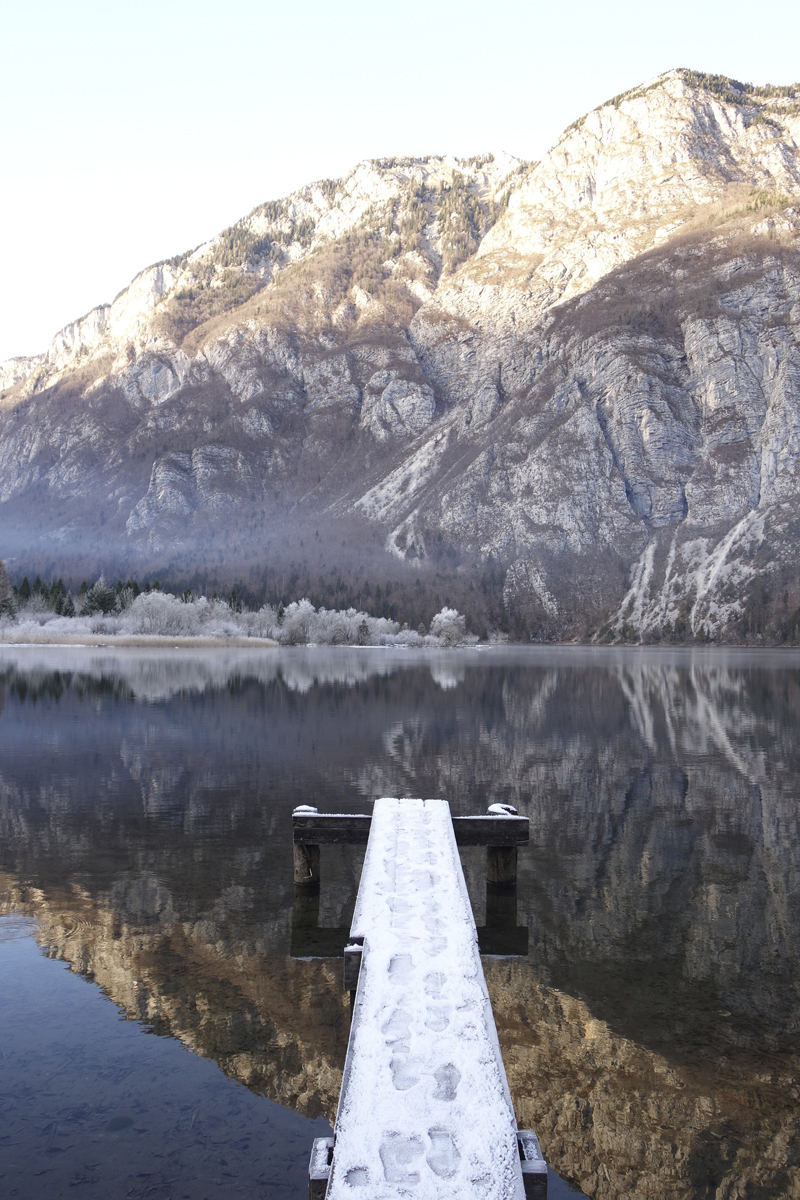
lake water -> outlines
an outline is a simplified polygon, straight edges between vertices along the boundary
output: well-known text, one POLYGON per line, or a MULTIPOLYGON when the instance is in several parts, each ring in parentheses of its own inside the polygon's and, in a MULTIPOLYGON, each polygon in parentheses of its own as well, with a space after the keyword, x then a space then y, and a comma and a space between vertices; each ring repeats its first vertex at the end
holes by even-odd
POLYGON ((300 802, 331 811, 366 811, 379 795, 441 796, 461 815, 507 801, 531 818, 531 845, 520 852, 516 901, 486 895, 484 851, 465 848, 462 858, 484 950, 484 965, 519 1125, 536 1129, 552 1168, 551 1197, 574 1195, 565 1180, 592 1198, 800 1197, 800 656, 792 652, 648 651, 512 648, 422 654, 364 649, 181 652, 32 648, 0 649, 0 1195, 20 1198, 305 1197, 309 1145, 334 1116, 349 1027, 349 1003, 336 956, 350 922, 363 851, 324 847, 320 899, 294 894, 290 812, 300 802))

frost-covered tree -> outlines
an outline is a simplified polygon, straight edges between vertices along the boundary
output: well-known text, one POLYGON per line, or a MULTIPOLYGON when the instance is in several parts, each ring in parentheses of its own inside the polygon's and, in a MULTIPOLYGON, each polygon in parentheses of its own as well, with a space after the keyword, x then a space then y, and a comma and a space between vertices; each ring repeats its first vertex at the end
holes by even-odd
POLYGON ((297 602, 291 603, 285 610, 281 627, 282 631, 281 641, 286 644, 305 644, 312 640, 311 633, 316 610, 309 600, 305 598, 297 602))
POLYGON ((200 633, 203 614, 200 604, 185 604, 177 598, 167 593, 151 591, 142 593, 129 603, 123 614, 123 627, 125 631, 134 634, 165 636, 192 636, 200 633))
POLYGON ((237 623, 243 633, 250 637, 267 638, 276 638, 278 626, 277 613, 268 603, 255 612, 243 611, 237 618, 237 623))
POLYGON ((465 618, 454 608, 444 607, 432 619, 430 629, 430 635, 436 638, 445 646, 455 646, 463 644, 467 638, 465 618))
POLYGON ((122 589, 117 592, 116 607, 119 612, 124 613, 133 603, 136 598, 137 593, 131 585, 125 585, 122 589))

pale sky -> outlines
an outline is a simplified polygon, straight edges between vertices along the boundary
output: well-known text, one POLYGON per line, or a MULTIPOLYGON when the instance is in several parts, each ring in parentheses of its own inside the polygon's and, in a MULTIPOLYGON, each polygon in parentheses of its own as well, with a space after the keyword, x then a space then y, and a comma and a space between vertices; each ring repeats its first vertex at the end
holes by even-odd
POLYGON ((264 201, 319 178, 340 176, 365 157, 435 153, 472 154, 498 149, 536 160, 571 121, 610 97, 674 66, 692 67, 759 84, 800 80, 800 3, 774 0, 767 5, 711 0, 552 2, 448 0, 325 0, 260 0, 102 0, 0 0, 3 61, 0 71, 0 253, 3 270, 0 359, 43 351, 55 331, 101 302, 110 301, 146 265, 199 244, 264 201))

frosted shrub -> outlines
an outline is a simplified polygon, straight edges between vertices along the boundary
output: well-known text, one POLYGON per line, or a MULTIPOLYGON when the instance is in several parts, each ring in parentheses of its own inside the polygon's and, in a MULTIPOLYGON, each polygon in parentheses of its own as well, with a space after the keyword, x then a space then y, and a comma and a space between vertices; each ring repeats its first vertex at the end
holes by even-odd
POLYGON ((305 644, 312 640, 311 634, 316 614, 315 607, 305 598, 298 602, 294 602, 285 609, 282 623, 280 627, 280 641, 284 644, 305 644))
POLYGON ((153 591, 148 593, 142 593, 129 605, 122 618, 122 625, 126 633, 135 634, 177 636, 195 636, 200 632, 201 614, 198 610, 199 603, 185 604, 171 594, 153 591))
POLYGON ((256 612, 243 612, 237 615, 236 620, 241 631, 245 636, 264 638, 276 638, 278 631, 277 614, 270 604, 266 604, 256 612))
POLYGON ((410 641, 407 631, 401 631, 398 623, 386 618, 367 617, 363 614, 359 614, 364 616, 369 630, 369 639, 368 644, 383 646, 414 644, 419 644, 418 635, 411 635, 410 641))
POLYGON ((29 598, 20 605, 19 610, 20 619, 31 619, 42 618, 46 619, 54 615, 52 607, 46 599, 41 594, 33 593, 29 598))
POLYGON ((90 633, 104 635, 113 635, 120 632, 120 620, 112 616, 108 616, 101 613, 96 613, 88 618, 88 628, 90 633))
MULTIPOLYGON (((335 645, 361 645, 376 644, 375 640, 379 635, 378 621, 383 625, 387 624, 381 619, 371 618, 364 613, 353 608, 345 610, 328 610, 321 608, 317 613, 312 627, 313 641, 318 644, 335 645)), ((388 622, 393 633, 398 627, 395 622, 388 622)))
POLYGON ((51 622, 55 617, 53 610, 38 596, 32 596, 29 600, 20 605, 16 615, 16 620, 21 624, 41 627, 51 622))
MULTIPOLYGON (((305 598, 286 607, 279 625, 276 616, 270 628, 268 617, 264 617, 265 636, 271 636, 284 645, 304 644, 331 645, 361 645, 384 646, 402 645, 419 646, 426 643, 416 631, 401 630, 398 622, 385 618, 376 618, 353 608, 342 610, 315 609, 309 600, 305 598)), ((243 623, 251 621, 256 614, 243 614, 238 620, 243 623)), ((428 644, 442 644, 427 638, 428 644)))
POLYGON ((126 586, 118 593, 116 601, 116 607, 119 612, 125 612, 131 605, 135 598, 135 593, 132 587, 126 586))
POLYGON ((317 612, 313 625, 313 641, 319 644, 342 645, 357 643, 358 639, 357 625, 354 620, 358 614, 355 609, 341 610, 328 610, 321 608, 317 612))
POLYGON ((242 629, 239 624, 242 618, 232 612, 226 601, 214 600, 210 601, 203 597, 195 601, 185 602, 170 594, 154 591, 147 593, 141 593, 127 608, 120 621, 121 631, 130 634, 177 637, 204 636, 214 638, 226 638, 253 635, 248 629, 242 629))
POLYGON ((430 627, 430 635, 438 640, 442 645, 451 647, 464 644, 467 639, 465 618, 455 609, 444 607, 432 619, 430 627))
POLYGON ((118 622, 113 618, 94 617, 80 618, 67 618, 50 611, 32 615, 22 612, 14 617, 0 620, 0 640, 19 642, 40 640, 43 632, 48 640, 70 639, 86 634, 99 633, 110 635, 118 631, 118 622))

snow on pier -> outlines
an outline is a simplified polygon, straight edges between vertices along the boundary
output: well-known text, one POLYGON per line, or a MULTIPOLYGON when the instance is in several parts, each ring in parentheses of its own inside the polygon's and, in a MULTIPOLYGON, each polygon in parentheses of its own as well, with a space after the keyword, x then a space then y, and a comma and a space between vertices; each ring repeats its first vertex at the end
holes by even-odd
POLYGON ((547 1173, 534 1133, 518 1134, 478 948, 477 936, 448 805, 444 800, 382 799, 375 804, 351 934, 351 954, 362 954, 349 1044, 333 1139, 320 1139, 315 1145, 311 1167, 312 1192, 332 1200, 390 1200, 401 1197, 423 1200, 520 1200, 527 1195, 546 1195, 547 1173))

